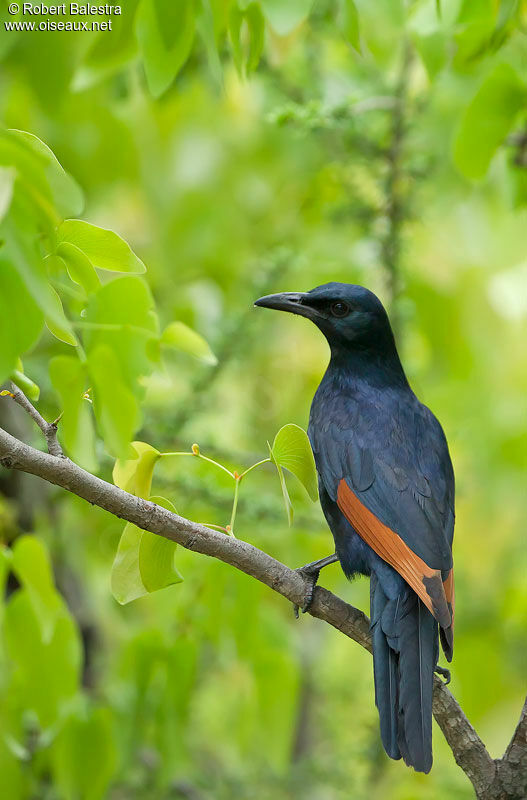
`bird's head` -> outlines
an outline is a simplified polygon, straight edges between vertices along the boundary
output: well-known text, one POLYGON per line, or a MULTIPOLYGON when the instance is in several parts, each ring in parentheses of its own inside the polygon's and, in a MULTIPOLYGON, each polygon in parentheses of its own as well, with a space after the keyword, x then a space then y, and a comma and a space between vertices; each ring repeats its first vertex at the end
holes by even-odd
POLYGON ((306 293, 297 293, 287 292, 260 297, 254 304, 257 306, 290 312, 310 319, 325 335, 333 352, 342 349, 349 350, 362 349, 378 351, 386 349, 391 352, 393 345, 393 336, 387 314, 380 300, 370 291, 363 286, 333 282, 317 287, 306 293))

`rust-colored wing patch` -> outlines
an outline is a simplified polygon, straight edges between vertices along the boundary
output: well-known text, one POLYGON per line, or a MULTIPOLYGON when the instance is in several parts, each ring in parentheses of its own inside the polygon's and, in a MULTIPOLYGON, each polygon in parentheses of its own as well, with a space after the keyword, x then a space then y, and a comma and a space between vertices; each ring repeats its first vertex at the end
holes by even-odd
POLYGON ((443 585, 447 602, 451 605, 452 609, 452 616, 454 615, 455 601, 454 576, 453 569, 452 567, 447 577, 443 582, 443 585))
POLYGON ((455 598, 454 575, 453 568, 451 568, 446 578, 443 582, 444 591, 451 615, 451 626, 453 631, 454 626, 455 606, 455 598))
MULTIPOLYGON (((452 621, 452 615, 448 607, 445 587, 442 580, 441 571, 430 567, 412 551, 399 535, 379 520, 359 499, 342 478, 338 486, 337 501, 339 507, 355 530, 361 537, 377 554, 397 571, 416 593, 443 628, 450 628, 452 621)), ((449 580, 451 572, 446 582, 450 592, 449 580)), ((451 581, 452 591, 453 598, 453 581, 451 581)))

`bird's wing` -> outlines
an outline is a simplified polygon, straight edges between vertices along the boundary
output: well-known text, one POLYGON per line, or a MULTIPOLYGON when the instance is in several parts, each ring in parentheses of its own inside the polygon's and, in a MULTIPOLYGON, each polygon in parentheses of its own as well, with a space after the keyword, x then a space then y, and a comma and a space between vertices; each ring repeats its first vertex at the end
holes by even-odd
POLYGON ((346 398, 340 401, 343 405, 319 421, 310 431, 318 471, 324 487, 357 532, 381 558, 390 563, 415 591, 444 629, 452 626, 453 590, 451 545, 454 525, 454 478, 446 441, 441 427, 431 412, 419 403, 393 403, 389 416, 373 405, 364 407, 346 398))

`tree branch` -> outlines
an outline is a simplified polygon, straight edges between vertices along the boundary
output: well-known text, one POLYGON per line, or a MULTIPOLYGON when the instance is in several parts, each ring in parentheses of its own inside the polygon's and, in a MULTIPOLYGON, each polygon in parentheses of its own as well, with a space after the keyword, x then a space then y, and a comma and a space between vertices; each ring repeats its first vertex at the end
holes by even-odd
MULTIPOLYGON (((512 800, 524 800, 527 796, 527 698, 521 713, 519 722, 505 753, 502 759, 497 761, 497 778, 490 790, 493 791, 495 787, 503 794, 488 794, 489 798, 502 797, 512 800)), ((482 800, 486 800, 484 794, 482 800)))
MULTIPOLYGON (((174 541, 187 549, 224 561, 269 586, 296 605, 303 604, 305 581, 299 574, 248 543, 223 534, 174 514, 150 501, 132 495, 84 470, 66 457, 58 458, 24 444, 0 428, 0 464, 9 469, 16 469, 35 475, 76 495, 120 518, 133 523, 140 528, 174 541)), ((368 618, 361 612, 326 590, 317 591, 310 613, 332 625, 371 651, 368 618)))
POLYGON ((496 770, 496 764, 489 754, 484 744, 458 704, 441 680, 435 675, 434 686, 433 711, 436 721, 439 725, 453 753, 456 762, 465 773, 473 785, 477 796, 494 781, 496 770))
POLYGON ((15 383, 11 382, 11 388, 6 393, 26 411, 43 433, 46 440, 48 451, 52 456, 63 457, 63 452, 57 438, 57 423, 48 423, 41 415, 15 383))
MULTIPOLYGON (((118 517, 133 523, 140 528, 169 539, 192 551, 219 559, 265 584, 295 605, 302 605, 306 583, 298 573, 247 542, 230 537, 179 516, 147 500, 132 495, 84 470, 66 457, 58 457, 33 448, 0 429, 0 462, 4 467, 33 474, 78 496, 118 517)), ((473 784, 478 797, 510 797, 504 794, 484 794, 496 783, 498 766, 512 786, 517 779, 515 764, 523 764, 527 756, 527 706, 523 711, 519 725, 501 762, 494 762, 452 694, 436 675, 434 689, 434 716, 444 734, 458 764, 473 784)), ((309 614, 326 622, 371 652, 372 648, 368 618, 363 613, 326 589, 317 585, 309 614)))

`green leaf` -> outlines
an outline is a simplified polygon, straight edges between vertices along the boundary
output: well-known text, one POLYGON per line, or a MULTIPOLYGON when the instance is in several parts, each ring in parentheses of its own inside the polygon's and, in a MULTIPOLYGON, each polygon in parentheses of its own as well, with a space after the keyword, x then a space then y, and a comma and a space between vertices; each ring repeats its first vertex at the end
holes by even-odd
POLYGON ((492 44, 495 32, 496 16, 496 3, 492 0, 462 0, 457 16, 454 39, 455 46, 454 50, 453 65, 457 68, 465 68, 473 65, 476 60, 480 59, 492 49, 492 44))
POLYGON ((486 174, 490 161, 512 127, 519 112, 524 106, 527 96, 527 91, 515 70, 508 64, 502 63, 497 65, 484 81, 464 113, 454 146, 454 160, 461 173, 472 179, 480 179, 486 174))
POLYGON ((433 81, 445 66, 448 59, 448 52, 449 40, 446 34, 442 30, 425 35, 416 34, 412 37, 417 50, 422 60, 430 80, 433 81))
POLYGON ((8 662, 11 674, 8 692, 11 707, 21 716, 33 711, 37 715, 40 725, 45 729, 57 724, 64 714, 65 710, 79 690, 82 651, 80 637, 73 620, 63 603, 59 610, 49 641, 42 638, 41 626, 35 612, 35 606, 26 588, 14 592, 6 605, 4 623, 4 632, 8 662))
POLYGON ((290 33, 307 18, 313 5, 313 0, 289 0, 285 3, 284 0, 261 0, 261 4, 266 17, 275 31, 280 35, 284 36, 290 33))
POLYGON ((94 433, 91 406, 84 397, 87 386, 87 378, 85 366, 74 356, 57 356, 50 361, 49 369, 51 381, 59 396, 62 415, 58 429, 60 438, 71 458, 89 471, 95 470, 97 466, 95 451, 94 433))
POLYGON ((59 246, 64 242, 75 246, 87 257, 94 267, 111 271, 141 274, 147 271, 142 261, 138 258, 124 239, 114 232, 77 219, 67 219, 60 226, 57 233, 59 246))
POLYGON ((287 517, 289 526, 291 526, 293 521, 293 508, 288 491, 282 467, 274 460, 272 454, 272 450, 270 450, 271 458, 275 464, 279 478, 282 493, 287 517))
POLYGON ((205 363, 213 366, 217 364, 217 359, 207 342, 202 336, 182 322, 177 321, 169 324, 164 330, 160 340, 161 345, 167 347, 180 350, 196 358, 205 363))
POLYGON ((42 640, 48 644, 51 639, 59 613, 62 608, 62 601, 55 588, 48 553, 41 541, 33 536, 25 535, 18 538, 13 546, 12 568, 20 582, 26 589, 41 629, 42 640))
POLYGON ((208 64, 211 74, 218 85, 221 85, 222 77, 223 73, 218 44, 218 40, 216 35, 215 18, 211 0, 199 0, 196 16, 196 29, 201 38, 207 54, 208 64))
POLYGON ((177 544, 157 535, 147 532, 143 532, 140 546, 139 559, 139 564, 141 579, 146 590, 149 593, 183 582, 183 578, 175 566, 174 560, 177 544))
POLYGON ((10 380, 14 382, 24 393, 30 399, 36 401, 40 398, 40 387, 27 376, 25 375, 21 369, 16 369, 10 376, 10 380))
POLYGON ((138 48, 133 29, 138 0, 127 0, 125 13, 112 16, 112 29, 110 37, 107 31, 100 31, 96 36, 92 33, 90 40, 91 44, 75 72, 71 86, 73 92, 81 91, 91 87, 120 70, 137 56, 138 48))
POLYGON ((10 206, 13 193, 13 189, 16 176, 16 172, 14 168, 8 167, 0 167, 0 222, 8 211, 10 206))
POLYGON ((75 245, 70 242, 63 241, 57 248, 57 255, 62 258, 65 263, 67 271, 72 281, 83 287, 87 295, 97 290, 101 284, 100 279, 93 265, 84 252, 75 245))
POLYGON ((20 276, 27 290, 45 315, 50 320, 60 328, 64 322, 64 316, 61 305, 57 305, 56 298, 48 281, 46 269, 40 252, 39 235, 30 216, 25 209, 17 209, 17 213, 9 213, 0 224, 0 240, 5 240, 1 252, 3 259, 10 262, 20 276))
POLYGON ((89 709, 88 715, 76 713, 66 721, 52 747, 52 761, 54 778, 61 795, 68 800, 79 797, 83 800, 103 800, 107 795, 107 791, 117 765, 117 753, 111 711, 107 708, 89 709))
POLYGON ((69 322, 64 314, 61 300, 54 288, 50 286, 50 296, 55 307, 54 315, 46 318, 46 325, 50 331, 55 337, 69 345, 78 346, 78 341, 69 322))
POLYGON ((318 486, 316 468, 312 449, 306 432, 298 426, 292 423, 286 425, 279 430, 276 436, 271 449, 271 456, 274 463, 278 466, 286 469, 296 476, 302 484, 313 501, 318 499, 318 486))
POLYGON ((67 174, 50 148, 35 135, 25 131, 11 129, 7 132, 24 147, 37 157, 42 165, 43 172, 47 183, 53 204, 62 218, 74 214, 81 214, 84 204, 84 200, 82 190, 71 176, 67 174))
MULTIPOLYGON (((178 544, 162 537, 145 531, 141 541, 139 557, 139 565, 142 581, 148 592, 152 592, 174 584, 180 583, 184 580, 175 566, 175 552, 178 544)), ((172 503, 164 497, 152 496, 150 500, 172 512, 177 513, 172 503)))
POLYGON ((93 397, 95 414, 109 451, 114 456, 127 458, 129 443, 140 422, 139 401, 143 399, 145 390, 141 379, 151 373, 153 367, 149 343, 158 339, 157 319, 153 311, 153 303, 150 291, 141 278, 126 276, 106 283, 90 296, 85 318, 87 326, 84 336, 91 385, 95 388, 93 397))
POLYGON ((353 0, 342 0, 341 7, 341 29, 346 39, 357 52, 361 53, 359 17, 356 6, 353 0))
POLYGON ((0 625, 3 617, 4 603, 6 596, 5 590, 8 577, 10 572, 12 561, 12 550, 0 543, 0 596, 2 599, 0 603, 0 625))
POLYGON ((136 33, 144 65, 148 86, 154 97, 160 97, 170 86, 190 54, 195 34, 195 13, 193 0, 180 0, 177 4, 170 0, 141 0, 136 17, 136 33))
POLYGON ((26 288, 25 284, 14 266, 6 260, 0 258, 0 383, 16 370, 18 357, 32 347, 40 335, 44 321, 42 311, 26 288))
MULTIPOLYGON (((125 604, 144 595, 183 581, 174 564, 174 556, 177 544, 149 532, 144 531, 128 522, 124 528, 112 568, 111 579, 112 594, 120 604, 125 604)), ((152 497, 151 500, 175 513, 175 509, 169 500, 159 497, 152 497)))
POLYGON ((88 361, 90 374, 94 391, 93 397, 94 411, 109 453, 117 457, 126 457, 131 439, 139 424, 140 416, 138 404, 132 392, 124 381, 120 362, 115 352, 108 345, 100 344, 91 350, 88 361))
MULTIPOLYGON (((110 408, 106 408, 112 418, 119 417, 118 405, 111 399, 112 383, 116 381, 117 391, 122 394, 125 416, 122 423, 131 433, 129 442, 140 419, 138 403, 144 396, 144 387, 141 378, 150 374, 153 368, 151 343, 158 340, 157 318, 153 310, 153 301, 148 287, 141 278, 127 276, 106 283, 90 296, 85 318, 87 326, 84 336, 84 344, 88 358, 88 366, 92 384, 98 386, 99 391, 94 397, 94 408, 98 421, 104 405, 103 398, 107 398, 110 408), (105 375, 111 361, 114 365, 115 375, 108 386, 102 382, 102 371, 105 375), (103 347, 102 366, 97 363, 99 358, 97 352, 103 347)), ((111 450, 113 455, 126 456, 127 448, 120 436, 121 446, 117 451, 115 436, 111 450)))
POLYGON ((119 603, 123 605, 148 593, 142 581, 139 566, 139 552, 143 531, 131 523, 127 523, 123 530, 111 571, 111 590, 114 597, 119 603))
POLYGON ((235 64, 240 74, 251 72, 257 67, 264 47, 265 27, 265 21, 260 7, 257 2, 250 2, 243 11, 236 4, 232 7, 229 19, 229 31, 235 64), (245 22, 247 29, 247 38, 243 34, 243 26, 245 22))
POLYGON ((136 458, 118 459, 115 464, 113 471, 113 480, 115 484, 124 490, 140 497, 148 498, 150 494, 154 467, 161 454, 149 444, 139 441, 134 441, 131 445, 132 450, 136 454, 136 458))

